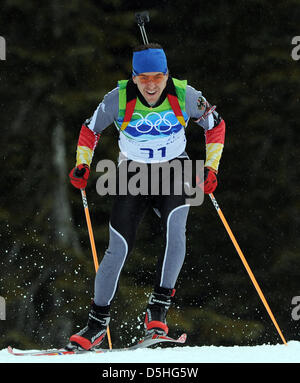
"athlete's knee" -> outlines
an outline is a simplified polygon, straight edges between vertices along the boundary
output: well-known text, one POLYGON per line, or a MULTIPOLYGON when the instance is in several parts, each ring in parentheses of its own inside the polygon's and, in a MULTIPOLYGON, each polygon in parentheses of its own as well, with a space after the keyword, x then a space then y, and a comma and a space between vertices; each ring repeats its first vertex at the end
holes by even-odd
POLYGON ((126 238, 117 230, 110 224, 109 227, 109 243, 108 248, 105 253, 114 254, 124 254, 124 256, 127 256, 128 252, 128 242, 126 238))
POLYGON ((181 205, 171 211, 168 216, 166 222, 165 228, 168 232, 172 231, 179 234, 180 233, 185 234, 187 218, 188 217, 189 207, 188 205, 181 205))

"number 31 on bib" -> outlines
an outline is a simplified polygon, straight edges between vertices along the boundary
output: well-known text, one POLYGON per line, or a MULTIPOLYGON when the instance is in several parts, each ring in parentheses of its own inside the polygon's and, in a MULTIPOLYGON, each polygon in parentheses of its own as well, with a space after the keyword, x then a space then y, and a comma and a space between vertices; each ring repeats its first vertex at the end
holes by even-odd
POLYGON ((151 148, 140 148, 141 152, 142 151, 148 152, 149 157, 148 157, 149 159, 154 158, 154 153, 156 158, 159 156, 162 158, 166 157, 166 147, 160 147, 162 148, 155 149, 155 150, 151 148))

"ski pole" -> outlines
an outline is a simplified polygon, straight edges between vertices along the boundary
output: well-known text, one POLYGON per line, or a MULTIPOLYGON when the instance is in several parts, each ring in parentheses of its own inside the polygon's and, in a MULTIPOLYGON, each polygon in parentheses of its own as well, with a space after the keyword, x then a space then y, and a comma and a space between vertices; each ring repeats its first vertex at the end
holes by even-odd
MULTIPOLYGON (((93 232, 91 222, 89 211, 86 194, 85 189, 80 189, 85 213, 88 230, 92 252, 95 269, 96 273, 99 267, 97 254, 96 249, 93 232)), ((112 345, 109 327, 108 325, 107 330, 107 334, 109 346, 110 349, 112 349, 112 345)))
POLYGON ((265 307, 284 344, 287 345, 286 341, 282 333, 272 312, 259 286, 241 250, 228 224, 215 198, 213 194, 211 193, 210 192, 209 196, 221 219, 235 247, 235 248, 239 255, 252 281, 265 307))
POLYGON ((143 40, 144 45, 149 44, 145 28, 145 22, 149 22, 150 21, 149 12, 145 11, 144 12, 138 13, 135 14, 136 20, 137 23, 140 29, 143 40))

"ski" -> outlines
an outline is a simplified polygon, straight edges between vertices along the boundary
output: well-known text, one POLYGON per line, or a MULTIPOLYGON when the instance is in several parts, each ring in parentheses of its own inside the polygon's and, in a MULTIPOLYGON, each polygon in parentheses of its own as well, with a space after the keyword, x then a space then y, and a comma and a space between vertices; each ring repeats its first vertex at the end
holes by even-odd
POLYGON ((124 348, 108 349, 98 349, 90 350, 76 349, 72 350, 60 349, 53 349, 37 351, 28 351, 30 352, 22 351, 14 351, 12 347, 8 345, 7 351, 11 354, 15 356, 44 356, 65 355, 69 355, 90 353, 94 353, 98 354, 110 352, 133 351, 142 348, 147 348, 159 343, 167 342, 181 344, 185 343, 188 334, 183 333, 180 337, 176 339, 167 336, 163 336, 156 334, 151 335, 153 336, 146 337, 142 339, 135 345, 124 348))

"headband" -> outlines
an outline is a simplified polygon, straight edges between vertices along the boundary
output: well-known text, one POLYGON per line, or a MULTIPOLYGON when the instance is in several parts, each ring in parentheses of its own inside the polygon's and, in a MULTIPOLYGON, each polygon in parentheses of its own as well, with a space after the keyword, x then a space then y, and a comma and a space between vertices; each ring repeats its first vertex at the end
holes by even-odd
POLYGON ((133 58, 132 62, 133 70, 133 76, 140 75, 138 74, 149 72, 161 72, 166 74, 168 70, 167 65, 167 61, 165 53, 163 49, 150 48, 145 50, 139 51, 133 53, 133 58))

